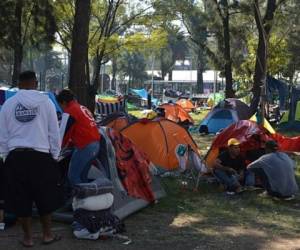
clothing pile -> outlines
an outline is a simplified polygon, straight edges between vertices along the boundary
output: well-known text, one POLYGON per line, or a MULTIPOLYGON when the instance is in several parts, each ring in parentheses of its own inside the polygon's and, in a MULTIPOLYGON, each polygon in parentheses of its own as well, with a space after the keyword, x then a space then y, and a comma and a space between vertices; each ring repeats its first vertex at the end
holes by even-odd
POLYGON ((73 202, 72 204, 74 212, 73 232, 76 238, 81 239, 87 239, 96 240, 102 237, 109 237, 124 231, 124 225, 112 212, 111 208, 113 204, 114 198, 113 193, 112 195, 113 187, 112 182, 106 178, 99 178, 90 183, 84 183, 76 185, 73 190, 73 202))

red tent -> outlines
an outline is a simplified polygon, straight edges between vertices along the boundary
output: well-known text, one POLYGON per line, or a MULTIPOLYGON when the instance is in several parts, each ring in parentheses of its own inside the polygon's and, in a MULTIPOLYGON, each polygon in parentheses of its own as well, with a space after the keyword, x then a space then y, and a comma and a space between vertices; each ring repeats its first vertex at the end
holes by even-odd
POLYGON ((211 148, 206 157, 206 162, 209 167, 212 167, 216 158, 217 158, 220 149, 227 147, 227 141, 231 138, 237 138, 241 143, 241 147, 240 145, 242 155, 249 150, 258 149, 259 145, 255 139, 255 135, 259 135, 261 139, 266 140, 276 140, 279 146, 279 150, 289 152, 300 152, 300 136, 296 137, 289 138, 277 133, 272 134, 266 129, 255 122, 247 120, 240 120, 223 130, 215 139, 212 144, 211 148))

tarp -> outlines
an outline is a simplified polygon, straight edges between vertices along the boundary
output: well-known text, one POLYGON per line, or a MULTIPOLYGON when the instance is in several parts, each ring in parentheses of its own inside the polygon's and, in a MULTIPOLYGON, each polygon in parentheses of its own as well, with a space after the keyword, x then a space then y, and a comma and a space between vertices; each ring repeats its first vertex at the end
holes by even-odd
MULTIPOLYGON (((132 89, 128 89, 132 92, 137 95, 144 100, 147 100, 148 92, 147 93, 146 89, 136 89, 130 88, 132 89)), ((153 96, 151 100, 152 104, 156 105, 158 104, 158 100, 157 98, 153 98, 153 96)))
POLYGON ((280 110, 284 110, 285 108, 285 104, 288 94, 288 88, 286 84, 282 81, 278 80, 271 76, 267 76, 267 92, 268 98, 271 102, 274 91, 277 91, 278 93, 280 105, 279 104, 280 110))
POLYGON ((207 102, 208 106, 211 107, 215 106, 216 104, 225 99, 225 97, 224 93, 213 93, 209 95, 207 102))
POLYGON ((190 146, 194 152, 198 153, 198 149, 196 144, 188 132, 184 128, 172 121, 165 119, 158 120, 154 121, 154 120, 143 119, 136 122, 123 129, 121 133, 127 137, 142 151, 144 151, 149 158, 155 165, 163 168, 169 170, 177 169, 179 167, 179 163, 175 153, 176 147, 180 144, 190 146))
POLYGON ((293 87, 291 91, 291 95, 289 109, 283 116, 279 124, 279 129, 282 130, 291 130, 300 131, 300 89, 293 87))

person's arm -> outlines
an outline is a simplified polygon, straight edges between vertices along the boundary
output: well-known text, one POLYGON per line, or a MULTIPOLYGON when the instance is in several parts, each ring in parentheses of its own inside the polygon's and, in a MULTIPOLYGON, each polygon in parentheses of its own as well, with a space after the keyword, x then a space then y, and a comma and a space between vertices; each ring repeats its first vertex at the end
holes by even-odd
POLYGON ((53 158, 56 160, 58 159, 60 153, 61 147, 60 143, 61 143, 59 128, 58 121, 54 104, 49 100, 48 101, 48 132, 50 148, 50 152, 53 158))
POLYGON ((7 112, 6 105, 3 105, 1 110, 0 113, 0 155, 4 158, 6 157, 9 151, 8 144, 9 135, 7 122, 6 115, 7 112))
POLYGON ((236 172, 234 169, 226 166, 222 165, 222 162, 218 157, 215 162, 214 167, 219 169, 225 171, 235 174, 236 172))

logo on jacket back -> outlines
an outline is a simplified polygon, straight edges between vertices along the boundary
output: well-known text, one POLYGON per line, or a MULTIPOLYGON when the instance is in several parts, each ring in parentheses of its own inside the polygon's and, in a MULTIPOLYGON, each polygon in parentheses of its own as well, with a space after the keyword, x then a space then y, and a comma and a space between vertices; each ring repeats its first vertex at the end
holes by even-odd
POLYGON ((29 109, 24 106, 23 105, 19 103, 16 107, 15 110, 15 117, 17 120, 18 121, 24 123, 29 122, 33 120, 34 120, 38 113, 38 107, 33 108, 29 108, 29 109))

